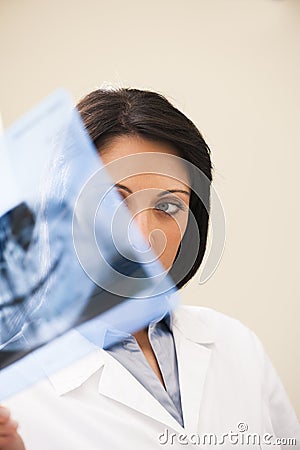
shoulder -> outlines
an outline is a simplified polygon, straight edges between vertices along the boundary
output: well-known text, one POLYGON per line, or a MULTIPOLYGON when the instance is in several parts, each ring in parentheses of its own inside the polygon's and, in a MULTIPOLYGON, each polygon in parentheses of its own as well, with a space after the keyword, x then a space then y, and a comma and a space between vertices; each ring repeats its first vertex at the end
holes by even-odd
POLYGON ((213 343, 218 349, 229 349, 241 353, 252 352, 263 361, 264 357, 264 348, 259 339, 254 332, 239 320, 223 313, 207 307, 190 305, 180 305, 173 314, 174 320, 174 324, 186 335, 196 341, 206 343, 213 343))
POLYGON ((248 335, 254 333, 247 326, 237 319, 223 313, 207 307, 190 305, 180 305, 174 313, 179 320, 179 321, 188 323, 189 322, 197 323, 199 326, 204 325, 212 330, 217 336, 224 335, 232 335, 236 336, 237 334, 248 335))
POLYGON ((198 306, 180 305, 174 313, 174 326, 178 327, 183 335, 182 339, 188 339, 205 345, 210 351, 210 378, 213 384, 213 390, 218 386, 222 386, 222 390, 232 395, 231 400, 238 394, 239 399, 244 407, 245 402, 251 403, 262 407, 265 423, 270 425, 272 433, 278 437, 295 436, 300 436, 299 423, 282 383, 263 345, 254 332, 239 320, 207 307, 198 306))

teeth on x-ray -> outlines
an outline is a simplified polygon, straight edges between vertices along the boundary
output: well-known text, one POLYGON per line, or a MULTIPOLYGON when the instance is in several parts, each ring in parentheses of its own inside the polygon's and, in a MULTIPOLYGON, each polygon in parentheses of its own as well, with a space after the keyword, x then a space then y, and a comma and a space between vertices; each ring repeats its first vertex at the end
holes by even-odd
MULTIPOLYGON (((0 199, 0 370, 0 401, 7 396, 29 385, 44 375, 44 370, 37 376, 37 367, 30 367, 32 351, 44 362, 48 348, 55 344, 55 364, 50 360, 51 370, 60 370, 69 361, 81 357, 83 349, 71 344, 71 355, 66 356, 60 343, 74 335, 73 330, 100 346, 105 347, 109 335, 118 340, 118 331, 132 333, 169 311, 175 305, 176 289, 168 275, 160 276, 164 271, 157 261, 143 262, 140 254, 124 237, 131 217, 126 207, 119 211, 117 224, 113 226, 114 240, 112 234, 111 221, 120 202, 119 194, 112 187, 112 183, 94 147, 68 94, 61 89, 48 98, 8 130, 0 139, 0 189, 5 192, 4 182, 10 184, 7 195, 0 199), (101 182, 96 179, 96 188, 87 194, 89 200, 80 205, 80 209, 76 210, 77 200, 89 181, 101 169, 101 182), (89 206, 98 204, 106 194, 109 185, 111 200, 102 204, 103 210, 97 220, 91 222, 96 213, 89 206), (115 247, 114 242, 122 242, 122 253, 115 247), (102 257, 94 258, 96 252, 101 253, 102 257), (27 373, 23 380, 19 373, 27 373)), ((133 227, 133 233, 140 236, 138 230, 133 227)))

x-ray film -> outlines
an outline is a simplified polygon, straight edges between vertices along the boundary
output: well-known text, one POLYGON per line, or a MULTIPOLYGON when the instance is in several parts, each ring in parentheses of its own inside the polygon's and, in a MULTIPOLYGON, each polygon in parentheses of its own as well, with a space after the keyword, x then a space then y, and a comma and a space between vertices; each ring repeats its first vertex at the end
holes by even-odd
POLYGON ((102 349, 122 339, 122 334, 136 331, 171 311, 178 301, 174 284, 144 240, 132 219, 129 211, 120 197, 83 125, 80 116, 67 92, 58 90, 4 133, 0 142, 0 401, 8 397, 86 355, 90 350, 90 343, 102 349))

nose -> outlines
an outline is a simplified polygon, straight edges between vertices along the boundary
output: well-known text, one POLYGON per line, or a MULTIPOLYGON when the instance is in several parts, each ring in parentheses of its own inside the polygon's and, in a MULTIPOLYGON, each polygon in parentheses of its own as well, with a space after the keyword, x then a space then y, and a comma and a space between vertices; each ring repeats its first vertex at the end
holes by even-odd
POLYGON ((142 211, 135 214, 134 217, 134 221, 143 235, 147 243, 151 246, 151 231, 153 230, 153 226, 149 210, 148 211, 147 209, 142 211))
POLYGON ((149 246, 154 252, 158 257, 162 256, 166 246, 167 242, 165 231, 159 225, 155 219, 153 215, 153 209, 149 208, 139 212, 134 217, 135 222, 140 230, 149 246))

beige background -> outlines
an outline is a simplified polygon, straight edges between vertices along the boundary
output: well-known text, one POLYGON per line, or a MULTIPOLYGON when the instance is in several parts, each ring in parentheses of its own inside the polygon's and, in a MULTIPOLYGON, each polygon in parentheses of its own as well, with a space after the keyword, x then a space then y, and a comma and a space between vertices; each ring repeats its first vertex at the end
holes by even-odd
POLYGON ((199 286, 197 276, 183 292, 183 302, 208 306, 235 317, 254 330, 262 341, 283 381, 293 405, 300 417, 299 309, 299 231, 300 227, 299 198, 300 132, 299 128, 300 108, 300 0, 153 0, 149 1, 95 0, 76 1, 72 0, 0 0, 0 39, 1 59, 0 106, 5 127, 59 85, 68 88, 76 99, 106 81, 125 86, 153 89, 165 94, 197 124, 211 146, 215 172, 215 185, 222 200, 227 220, 227 236, 225 252, 218 270, 206 284, 199 286))

